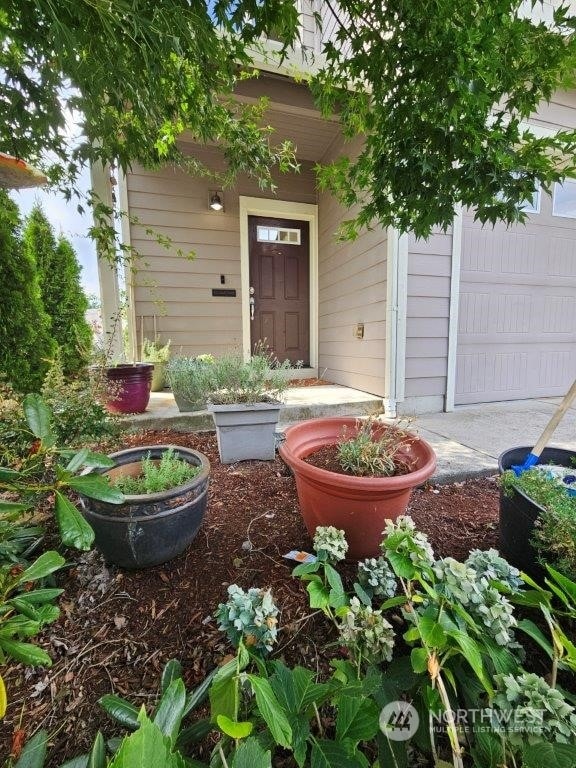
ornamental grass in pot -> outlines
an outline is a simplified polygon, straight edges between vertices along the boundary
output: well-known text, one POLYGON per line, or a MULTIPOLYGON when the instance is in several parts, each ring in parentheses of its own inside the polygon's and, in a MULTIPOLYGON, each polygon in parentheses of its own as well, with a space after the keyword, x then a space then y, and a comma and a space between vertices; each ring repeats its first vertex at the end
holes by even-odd
POLYGON ((206 508, 210 466, 208 458, 198 451, 178 446, 161 445, 136 447, 110 454, 109 458, 114 462, 114 467, 93 470, 105 475, 113 487, 124 493, 124 501, 118 505, 82 496, 82 511, 95 533, 95 545, 107 562, 129 569, 136 569, 161 564, 180 554, 194 539, 201 525, 206 508))
POLYGON ((374 419, 361 420, 349 417, 309 419, 286 429, 286 438, 280 447, 280 456, 291 469, 295 477, 300 509, 308 532, 312 538, 317 526, 331 526, 344 531, 349 544, 348 557, 355 560, 378 555, 386 519, 394 520, 405 512, 413 489, 431 477, 436 467, 436 456, 430 445, 415 434, 374 419))
POLYGON ((163 390, 166 384, 166 368, 170 355, 170 339, 166 344, 162 344, 157 340, 153 341, 145 338, 142 345, 142 355, 141 353, 142 362, 148 363, 152 363, 154 367, 152 376, 151 387, 151 392, 158 392, 163 390))

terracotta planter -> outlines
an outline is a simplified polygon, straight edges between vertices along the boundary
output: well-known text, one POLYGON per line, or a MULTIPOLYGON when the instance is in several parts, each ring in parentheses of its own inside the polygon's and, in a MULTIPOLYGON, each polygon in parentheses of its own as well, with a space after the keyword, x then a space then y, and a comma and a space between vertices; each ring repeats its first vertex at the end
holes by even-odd
MULTIPOLYGON (((308 533, 313 536, 317 526, 331 525, 344 530, 349 545, 348 559, 357 559, 378 556, 386 519, 395 519, 405 512, 413 488, 425 482, 433 473, 436 467, 436 456, 430 445, 423 440, 414 436, 401 455, 415 464, 415 470, 405 475, 391 477, 373 478, 345 475, 321 469, 305 462, 303 458, 327 445, 337 443, 341 438, 344 427, 352 434, 356 424, 356 418, 321 418, 299 423, 286 429, 286 439, 279 449, 280 455, 292 471, 295 477, 300 507, 308 533)), ((388 429, 387 425, 382 425, 382 430, 388 429)))
POLYGON ((107 401, 106 406, 110 412, 123 414, 128 413, 141 413, 145 411, 149 402, 154 365, 150 363, 136 363, 113 366, 106 369, 106 378, 114 385, 116 390, 113 396, 107 401))
POLYGON ((162 445, 137 447, 110 454, 115 463, 115 468, 95 470, 112 478, 124 476, 138 476, 141 472, 141 461, 149 452, 153 459, 160 459, 165 451, 172 448, 177 456, 200 468, 200 472, 192 479, 177 487, 153 494, 135 495, 126 495, 124 503, 118 505, 82 496, 81 502, 83 514, 95 532, 95 545, 107 562, 128 569, 137 569, 157 565, 170 560, 185 550, 195 537, 203 520, 207 502, 210 467, 209 459, 200 452, 177 446, 162 445))

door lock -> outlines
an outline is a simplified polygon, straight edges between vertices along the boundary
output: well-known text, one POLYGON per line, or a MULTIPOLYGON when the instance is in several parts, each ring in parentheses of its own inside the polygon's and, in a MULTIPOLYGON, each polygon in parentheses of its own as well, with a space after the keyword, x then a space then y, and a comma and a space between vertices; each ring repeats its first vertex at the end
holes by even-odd
POLYGON ((255 299, 254 295, 255 291, 254 287, 251 286, 249 290, 250 295, 249 299, 250 311, 250 320, 252 321, 254 320, 255 310, 255 299))

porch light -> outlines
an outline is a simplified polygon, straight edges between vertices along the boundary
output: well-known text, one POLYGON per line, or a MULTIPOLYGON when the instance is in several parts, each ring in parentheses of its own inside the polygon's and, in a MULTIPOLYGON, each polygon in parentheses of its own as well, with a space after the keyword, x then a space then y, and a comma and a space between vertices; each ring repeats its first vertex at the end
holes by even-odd
POLYGON ((221 191, 211 191, 209 194, 209 206, 211 210, 218 212, 224 211, 223 194, 221 191))

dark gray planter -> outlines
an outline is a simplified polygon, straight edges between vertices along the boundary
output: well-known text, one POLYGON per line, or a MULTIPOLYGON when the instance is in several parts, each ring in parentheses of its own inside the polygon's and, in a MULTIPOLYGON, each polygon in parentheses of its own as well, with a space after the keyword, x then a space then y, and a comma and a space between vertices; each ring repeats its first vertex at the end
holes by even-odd
POLYGON ((177 446, 162 445, 138 447, 110 454, 116 465, 113 469, 100 469, 92 470, 113 477, 120 474, 140 474, 139 466, 143 457, 150 452, 152 458, 158 458, 171 447, 179 457, 201 468, 200 472, 190 481, 179 486, 159 493, 144 495, 126 495, 124 504, 113 504, 81 496, 81 507, 85 517, 95 532, 95 545, 107 562, 128 569, 137 569, 161 564, 179 555, 194 539, 201 525, 206 508, 210 466, 208 458, 200 452, 177 446))
POLYGON ((212 412, 216 428, 221 463, 228 464, 244 460, 273 460, 275 456, 275 435, 281 406, 279 402, 269 403, 235 404, 218 405, 208 404, 208 410, 212 412))
POLYGON ((193 412, 206 410, 206 403, 199 401, 193 402, 189 400, 183 395, 177 391, 173 391, 173 395, 177 406, 180 412, 193 412))
MULTIPOLYGON (((500 553, 514 566, 526 572, 534 578, 540 580, 546 573, 537 561, 538 554, 532 545, 531 541, 538 518, 543 509, 519 489, 515 489, 509 496, 501 490, 500 499, 500 553)), ((542 452, 539 463, 544 464, 555 464, 565 467, 572 467, 571 461, 575 451, 552 447, 547 447, 542 452)), ((532 447, 517 447, 505 451, 499 458, 499 468, 500 474, 515 465, 522 465, 526 457, 531 451, 532 447)))

